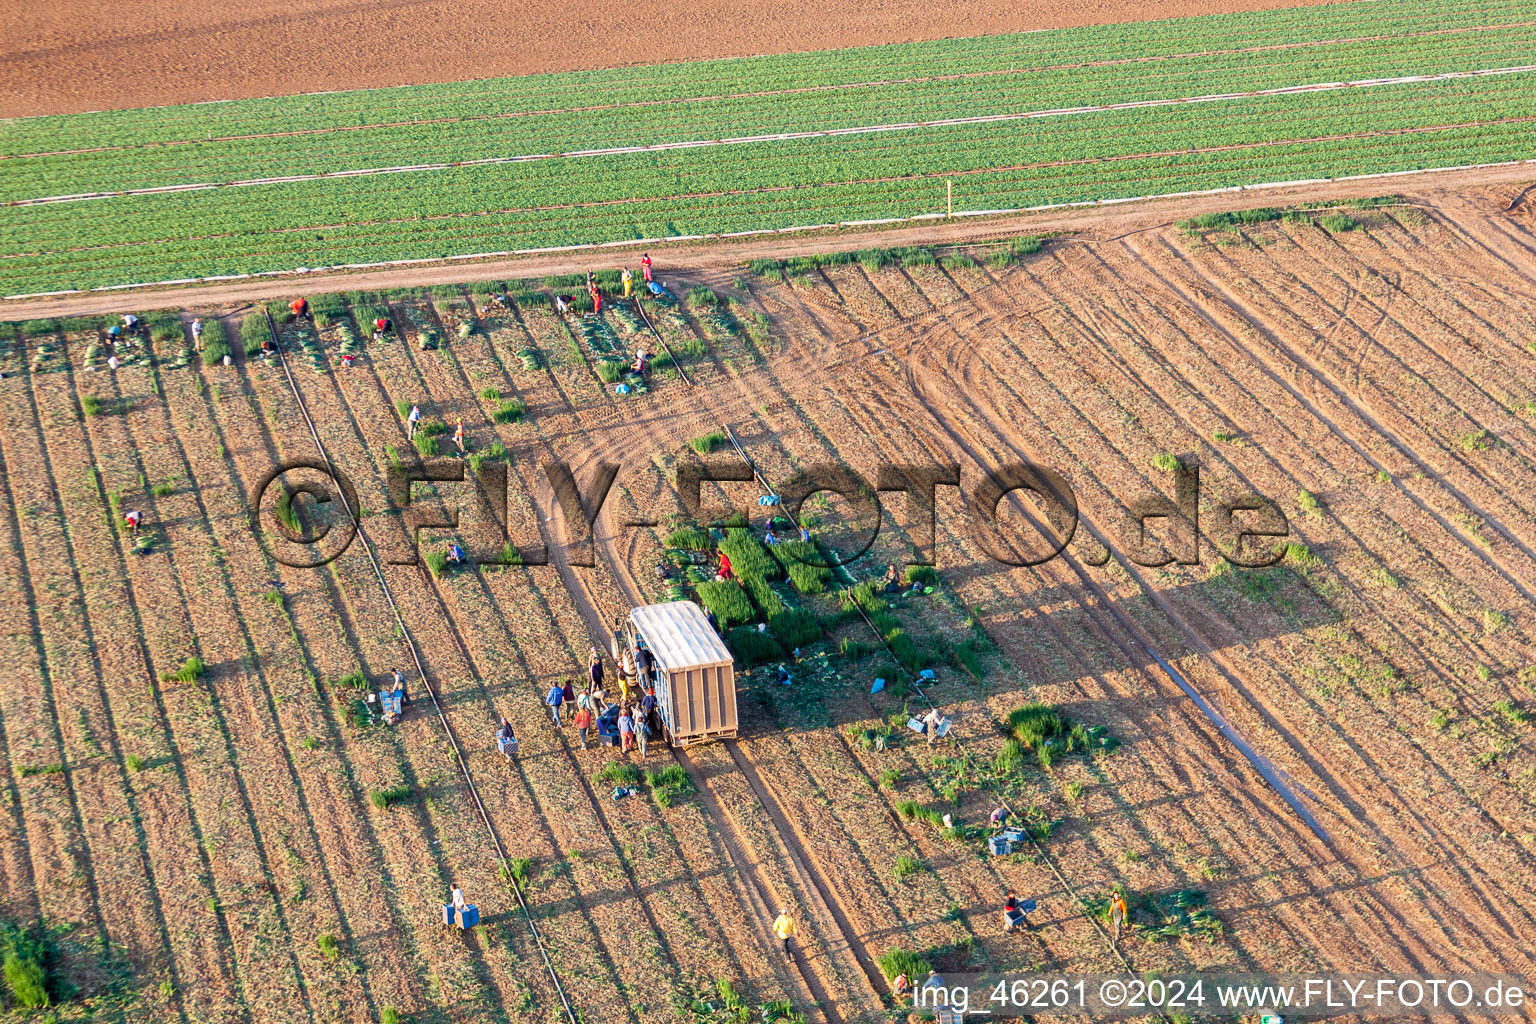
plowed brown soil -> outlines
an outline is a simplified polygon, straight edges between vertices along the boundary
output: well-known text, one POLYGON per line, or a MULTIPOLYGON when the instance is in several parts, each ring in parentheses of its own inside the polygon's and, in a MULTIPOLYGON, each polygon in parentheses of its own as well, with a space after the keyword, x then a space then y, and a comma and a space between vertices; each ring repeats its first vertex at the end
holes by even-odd
POLYGON ((877 0, 813 5, 735 0, 701 11, 686 5, 573 4, 555 0, 510 4, 487 0, 377 0, 316 0, 310 3, 167 0, 123 6, 103 0, 69 4, 13 2, 0 6, 0 116, 24 116, 447 81, 687 60, 802 51, 1306 5, 1322 0, 1168 0, 1154 5, 1136 0, 958 0, 941 4, 912 0, 877 0))

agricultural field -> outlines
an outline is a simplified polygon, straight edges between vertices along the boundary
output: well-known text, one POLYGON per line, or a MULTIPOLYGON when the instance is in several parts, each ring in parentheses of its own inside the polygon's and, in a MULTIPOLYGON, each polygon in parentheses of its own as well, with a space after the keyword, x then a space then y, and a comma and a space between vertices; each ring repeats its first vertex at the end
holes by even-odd
MULTIPOLYGON (((891 983, 901 971, 1493 971, 1529 976, 1533 853, 1536 536, 1529 455, 1536 426, 1536 221, 1519 184, 1124 220, 1101 233, 1013 234, 971 244, 820 251, 668 275, 667 295, 560 315, 550 301, 581 276, 309 295, 314 321, 292 319, 284 302, 139 308, 149 330, 109 367, 101 333, 132 297, 80 296, 69 316, 5 323, 0 384, 7 686, 0 689, 0 914, 7 957, 34 963, 57 1020, 871 1022, 907 1017, 891 983), (633 604, 683 597, 714 609, 738 662, 739 738, 625 757, 552 725, 543 700, 633 604), (973 528, 978 482, 1020 460, 1055 470, 1076 493, 1077 523, 1058 558, 1011 568, 973 528), (1218 509, 1244 493, 1268 498, 1285 521, 1276 537, 1235 546, 1218 509), (857 499, 897 465, 955 469, 930 503, 883 489, 878 520, 857 499), (566 462, 584 493, 606 463, 618 472, 595 523, 556 500, 549 463, 566 462), (1197 467, 1200 536, 1191 544, 1177 513, 1140 533, 1138 497, 1173 499, 1197 467), (364 697, 398 667, 414 700, 399 726, 380 723, 364 697), (453 883, 479 905, 484 923, 464 935, 442 928, 439 909, 453 883), (1003 804, 1029 836, 1011 855, 989 853, 987 815, 1003 804), (697 510, 679 497, 678 468, 702 463, 748 479, 703 485, 697 510), (797 479, 830 465, 854 485, 790 506, 797 479), (363 532, 320 568, 295 557, 351 521, 363 532), (1039 901, 1029 929, 1005 933, 998 910, 1008 890, 1039 901), (310 497, 260 487, 272 467, 299 460, 310 497), (932 746, 906 725, 935 707, 953 728, 932 746), (1131 904, 1131 932, 1112 942, 1107 906, 1117 891, 1131 904), (788 959, 768 929, 781 908, 800 926, 788 959), (621 364, 642 344, 659 354, 643 386, 621 364), (390 467, 436 470, 403 494, 386 483, 390 467), (710 582, 717 545, 731 555, 740 585, 710 582), (522 740, 510 762, 491 739, 504 715, 522 740), (440 552, 458 540, 476 564, 451 570, 440 552), (356 489, 341 502, 326 462, 356 489)), ((996 518, 1013 551, 1039 545, 1040 505, 1010 498, 996 518)))
POLYGON ((371 90, 17 119, 0 122, 0 293, 9 296, 550 250, 651 244, 696 238, 976 215, 1309 180, 1532 160, 1530 101, 1536 5, 1524 0, 1374 0, 1111 26, 371 90))

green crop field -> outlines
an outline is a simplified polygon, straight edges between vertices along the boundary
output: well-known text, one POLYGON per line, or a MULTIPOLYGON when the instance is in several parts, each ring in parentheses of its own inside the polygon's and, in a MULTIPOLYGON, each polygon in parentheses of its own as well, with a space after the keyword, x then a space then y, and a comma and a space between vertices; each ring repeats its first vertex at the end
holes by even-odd
POLYGON ((1370 0, 1320 7, 861 49, 0 122, 0 270, 0 293, 9 294, 571 245, 751 231, 943 213, 952 187, 955 212, 1007 209, 1263 183, 1532 158, 1536 1, 1370 0), (1445 75, 1467 76, 1271 95, 1234 95, 1350 81, 1445 75), (726 141, 812 131, 844 134, 726 141), (1133 103, 1161 105, 1105 110, 1074 109, 1133 103), (305 175, 338 175, 296 182, 261 180, 305 175), (164 188, 187 190, 128 195, 98 194, 164 188))

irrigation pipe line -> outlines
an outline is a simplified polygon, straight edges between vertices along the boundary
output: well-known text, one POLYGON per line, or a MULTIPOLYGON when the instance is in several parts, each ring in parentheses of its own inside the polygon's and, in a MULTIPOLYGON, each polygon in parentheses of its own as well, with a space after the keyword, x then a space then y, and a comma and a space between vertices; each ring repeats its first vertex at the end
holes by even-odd
POLYGON ((337 482, 341 502, 353 524, 367 555, 421 680, 433 704, 438 719, 449 742, 477 813, 484 825, 498 858, 498 866, 503 872, 515 895, 570 1024, 581 1024, 567 996, 519 883, 506 868, 508 859, 471 775, 466 761, 437 694, 428 679, 416 645, 403 619, 376 554, 359 518, 339 484, 338 470, 321 440, 284 354, 270 310, 265 310, 267 324, 281 364, 307 429, 333 480, 337 482))
MULTIPOLYGON (((846 599, 854 607, 891 656, 897 669, 909 679, 913 688, 932 711, 938 707, 928 696, 917 678, 904 667, 880 631, 854 596, 850 586, 842 591, 846 599)), ((1027 828, 1023 833, 1039 857, 1050 869, 1060 885, 1081 907, 1084 901, 1032 833, 1027 828)), ((1090 913, 1086 915, 1128 975, 1136 972, 1097 917, 1090 913)), ((953 747, 959 756, 972 768, 980 773, 981 767, 957 742, 953 747)), ((1013 816, 1014 810, 1000 793, 996 799, 1013 816)), ((1168 1021, 1168 1016, 1159 1014, 1163 1020, 1168 1021)))
POLYGON ((15 207, 39 206, 126 197, 181 193, 387 175, 418 173, 543 161, 583 159, 899 132, 974 125, 1000 124, 1099 113, 1202 104, 1386 86, 1420 84, 1519 74, 1536 71, 1536 64, 1419 75, 1316 83, 1239 92, 1143 100, 1028 111, 802 131, 612 147, 552 153, 521 154, 454 161, 343 170, 215 182, 198 182, 99 192, 54 195, 13 200, 4 205, 15 207))
POLYGON ((645 312, 640 298, 637 294, 632 299, 633 304, 643 321, 670 358, 673 366, 677 369, 683 380, 690 388, 694 386, 694 382, 688 377, 685 370, 660 333, 645 312))
MULTIPOLYGON (((3 301, 21 301, 152 288, 194 285, 349 271, 359 271, 519 257, 529 257, 692 242, 711 242, 852 228, 881 227, 926 221, 979 217, 998 217, 1093 207, 1108 207, 1159 200, 1197 198, 1225 194, 1411 177, 1420 175, 1477 171, 1536 165, 1536 157, 1510 160, 1329 177, 1286 180, 1132 196, 1039 204, 1030 206, 932 213, 898 217, 839 221, 727 232, 664 236, 427 257, 329 265, 120 284, 5 295, 3 301)), ((0 254, 1 260, 41 254, 0 254)))
POLYGON ((727 437, 737 453, 747 464, 752 471, 756 480, 760 486, 782 504, 782 498, 758 470, 754 462, 747 454, 728 424, 721 424, 727 437))

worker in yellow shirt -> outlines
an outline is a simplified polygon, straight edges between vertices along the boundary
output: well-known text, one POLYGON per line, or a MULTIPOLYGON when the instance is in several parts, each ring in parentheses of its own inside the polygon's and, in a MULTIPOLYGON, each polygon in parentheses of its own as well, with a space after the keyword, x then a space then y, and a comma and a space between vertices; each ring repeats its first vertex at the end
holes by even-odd
POLYGON ((627 267, 622 270, 621 276, 621 280, 623 288, 623 296, 626 298, 630 297, 632 286, 632 273, 627 267))
POLYGON ((773 923, 774 934, 781 940, 786 958, 793 959, 790 950, 790 939, 796 935, 796 928, 786 909, 781 909, 780 913, 773 923))

